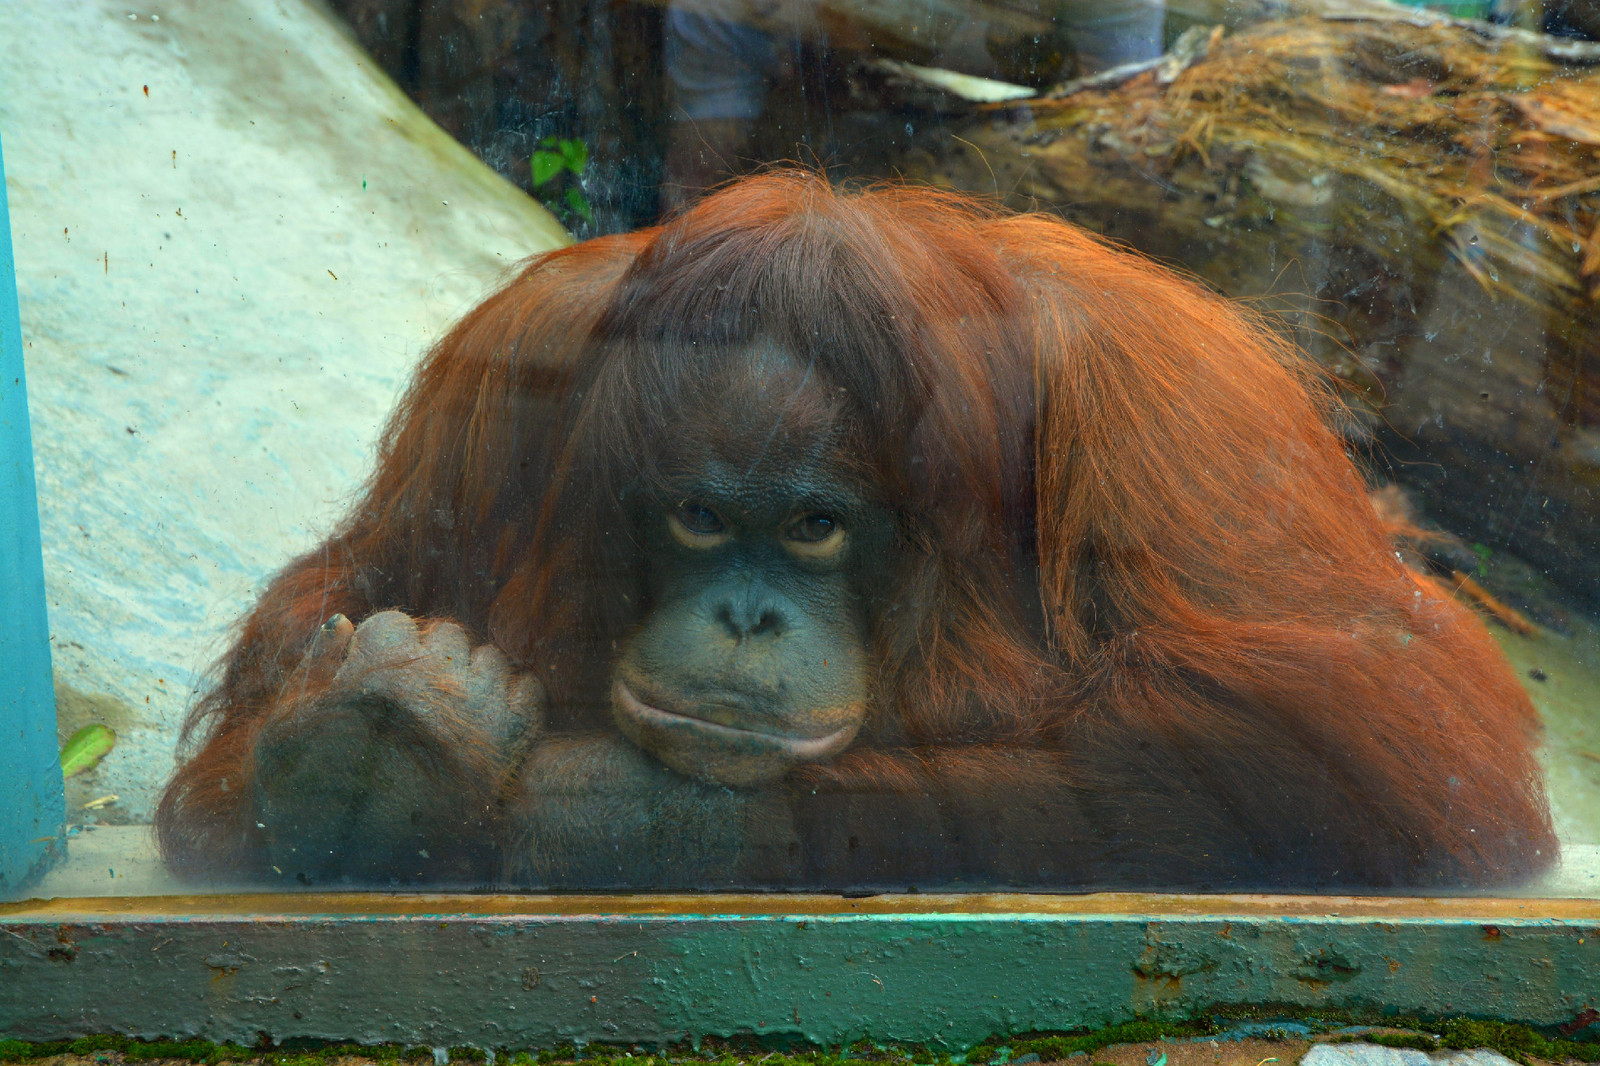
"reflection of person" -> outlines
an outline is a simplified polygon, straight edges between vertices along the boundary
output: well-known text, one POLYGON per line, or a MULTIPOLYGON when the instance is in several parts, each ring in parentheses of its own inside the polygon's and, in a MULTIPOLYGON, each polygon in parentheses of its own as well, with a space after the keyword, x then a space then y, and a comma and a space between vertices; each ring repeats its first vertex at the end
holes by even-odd
POLYGON ((1495 23, 1515 26, 1560 37, 1600 40, 1600 0, 1487 0, 1486 20, 1495 23))
POLYGON ((1067 28, 1078 56, 1080 73, 1087 74, 1123 64, 1156 58, 1164 51, 1165 0, 1060 0, 1053 17, 1067 28))
POLYGON ((769 88, 792 70, 802 38, 800 18, 814 18, 815 0, 796 0, 781 11, 792 28, 786 39, 749 23, 757 16, 770 28, 775 12, 758 0, 673 0, 666 13, 664 48, 666 69, 674 95, 673 125, 669 135, 662 206, 673 207, 693 191, 704 189, 729 172, 732 157, 746 145, 755 119, 762 113, 769 88))
MULTIPOLYGON (((735 155, 745 147, 773 86, 794 72, 801 42, 824 40, 817 15, 825 0, 672 0, 666 13, 664 43, 666 69, 674 96, 674 120, 669 135, 663 191, 663 207, 675 206, 692 190, 701 190, 728 174, 735 155)), ((1077 53, 1079 74, 1159 56, 1163 48, 1165 0, 1059 0, 1047 11, 1070 39, 1077 53)), ((994 69, 976 69, 983 65, 952 41, 948 64, 967 73, 994 76, 994 69)))

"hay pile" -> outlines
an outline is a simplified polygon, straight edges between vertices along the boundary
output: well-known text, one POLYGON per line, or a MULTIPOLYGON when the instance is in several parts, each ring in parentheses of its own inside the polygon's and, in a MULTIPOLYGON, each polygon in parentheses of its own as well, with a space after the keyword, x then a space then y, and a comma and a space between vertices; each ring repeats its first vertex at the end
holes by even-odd
MULTIPOLYGON (((1212 145, 1249 146, 1255 155, 1300 168, 1312 183, 1336 175, 1370 185, 1391 199, 1394 210, 1426 235, 1443 235, 1443 247, 1485 287, 1510 295, 1529 294, 1518 282, 1528 278, 1564 311, 1570 297, 1600 298, 1600 68, 1558 63, 1524 35, 1486 36, 1462 31, 1455 23, 1312 19, 1265 27, 1220 43, 1210 61, 1189 68, 1164 95, 1175 135, 1167 165, 1178 165, 1189 151, 1206 158, 1212 145), (1532 245, 1505 234, 1528 226, 1540 239, 1532 245)), ((1042 127, 1059 129, 1081 101, 1049 101, 1035 111, 1042 127)), ((1358 224, 1367 216, 1339 215, 1337 199, 1312 195, 1310 203, 1335 207, 1317 215, 1322 224, 1358 224)), ((1268 185, 1263 195, 1287 197, 1290 207, 1305 206, 1305 191, 1268 185)))

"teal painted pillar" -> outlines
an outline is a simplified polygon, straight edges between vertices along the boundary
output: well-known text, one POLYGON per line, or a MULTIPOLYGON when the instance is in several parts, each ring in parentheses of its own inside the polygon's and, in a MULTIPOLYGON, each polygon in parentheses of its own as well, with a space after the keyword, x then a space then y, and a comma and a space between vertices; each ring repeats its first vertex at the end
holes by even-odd
POLYGON ((37 503, 14 261, 5 189, 3 159, 0 154, 0 898, 11 896, 33 875, 64 853, 64 792, 59 759, 37 503))

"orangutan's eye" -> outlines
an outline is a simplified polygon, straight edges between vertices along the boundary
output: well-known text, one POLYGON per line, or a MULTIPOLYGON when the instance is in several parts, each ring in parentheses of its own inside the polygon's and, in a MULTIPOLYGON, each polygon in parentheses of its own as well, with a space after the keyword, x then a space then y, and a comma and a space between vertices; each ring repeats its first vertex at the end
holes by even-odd
POLYGON ((696 548, 713 547, 726 541, 729 535, 721 516, 709 507, 691 502, 683 502, 668 517, 668 526, 675 539, 686 546, 696 548))
POLYGON ((721 518, 709 508, 696 504, 686 503, 680 505, 677 511, 677 519, 689 531, 699 535, 713 535, 722 531, 724 527, 721 518))
POLYGON ((788 531, 788 538, 793 541, 812 543, 823 541, 834 534, 838 527, 834 517, 821 513, 815 513, 803 516, 791 525, 788 531))
POLYGON ((830 556, 842 549, 844 542, 844 530, 839 521, 832 515, 821 512, 813 512, 799 517, 788 526, 783 534, 790 550, 803 556, 815 558, 830 556))

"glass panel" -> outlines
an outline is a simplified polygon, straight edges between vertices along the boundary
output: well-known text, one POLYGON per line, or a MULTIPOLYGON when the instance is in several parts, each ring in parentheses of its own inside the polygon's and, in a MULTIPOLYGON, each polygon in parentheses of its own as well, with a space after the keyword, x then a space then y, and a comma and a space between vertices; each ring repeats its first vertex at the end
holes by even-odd
POLYGON ((28 891, 50 895, 378 885, 517 889, 1080 890, 1106 888, 1591 895, 1600 889, 1600 333, 1600 16, 1583 0, 1397 5, 1371 0, 549 0, 243 0, 112 4, 0 5, 0 38, 28 43, 0 66, 0 108, 30 397, 68 818, 68 861, 28 891))

